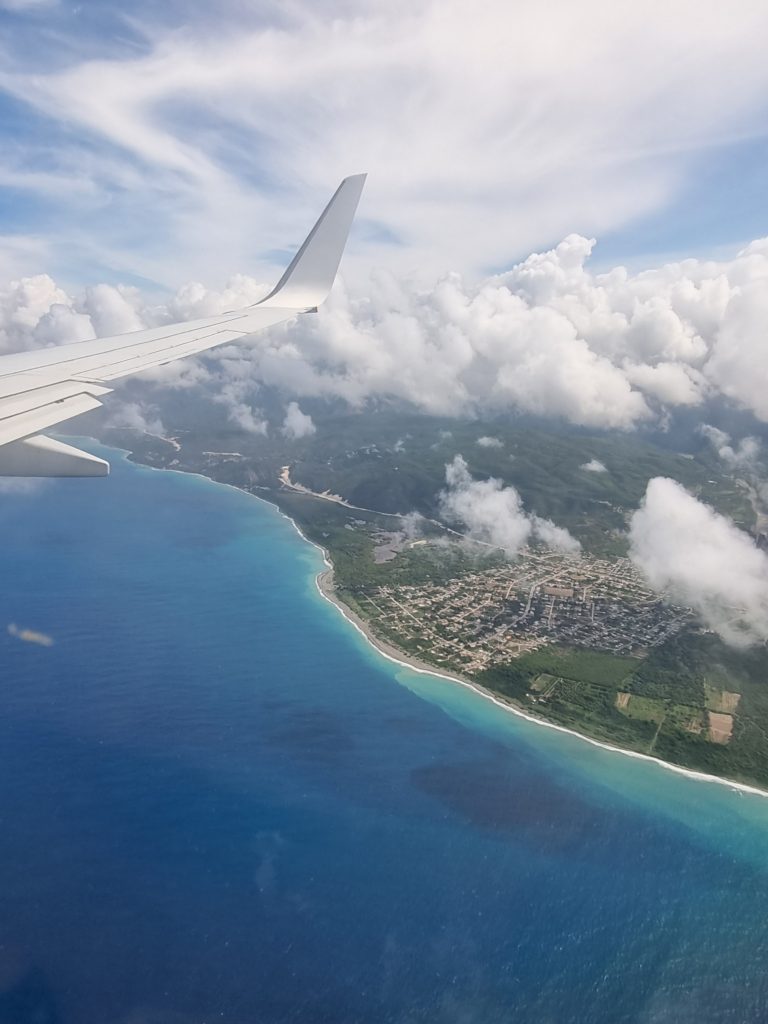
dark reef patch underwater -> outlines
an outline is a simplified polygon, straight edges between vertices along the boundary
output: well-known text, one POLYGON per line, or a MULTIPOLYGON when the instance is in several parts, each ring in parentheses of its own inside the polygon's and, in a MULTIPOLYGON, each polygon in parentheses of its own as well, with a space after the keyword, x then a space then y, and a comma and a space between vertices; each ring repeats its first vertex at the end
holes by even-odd
POLYGON ((0 1024, 183 1024, 497 1022, 754 1022, 768 1020, 768 800, 681 776, 516 718, 463 688, 400 668, 379 657, 314 589, 321 558, 275 510, 247 496, 192 476, 141 469, 113 454, 109 480, 54 482, 1 494, 0 607, 3 712, 0 718, 0 1024), (11 622, 54 638, 49 648, 6 633, 11 622))

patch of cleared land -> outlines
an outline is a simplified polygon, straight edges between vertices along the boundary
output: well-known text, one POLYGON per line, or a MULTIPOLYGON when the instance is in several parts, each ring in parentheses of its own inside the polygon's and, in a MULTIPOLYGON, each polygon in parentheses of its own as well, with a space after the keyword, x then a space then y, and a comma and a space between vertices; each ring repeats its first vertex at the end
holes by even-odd
POLYGON ((661 723, 665 716, 665 707, 663 701, 627 693, 618 693, 615 707, 628 717, 650 722, 661 723))
POLYGON ((741 697, 740 693, 716 688, 705 682, 705 705, 707 709, 711 711, 728 715, 732 715, 736 711, 741 697))
POLYGON ((551 695, 558 681, 558 677, 547 673, 540 673, 535 679, 531 686, 532 690, 545 696, 551 695))
POLYGON ((698 709, 689 709, 691 715, 681 725, 686 731, 699 736, 705 729, 706 725, 703 714, 698 709))
POLYGON ((708 711, 710 738, 713 742, 723 744, 728 744, 731 738, 733 727, 733 720, 732 715, 708 711))

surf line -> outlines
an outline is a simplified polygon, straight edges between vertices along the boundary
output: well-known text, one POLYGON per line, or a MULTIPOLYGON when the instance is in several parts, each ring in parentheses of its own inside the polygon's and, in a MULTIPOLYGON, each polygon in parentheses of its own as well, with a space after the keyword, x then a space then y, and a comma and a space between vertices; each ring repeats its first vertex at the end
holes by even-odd
POLYGON ((316 592, 340 613, 381 657, 410 671, 431 676, 444 682, 461 686, 506 712, 517 716, 534 725, 548 728, 573 737, 592 746, 648 763, 698 782, 711 783, 726 787, 741 795, 745 793, 764 798, 768 797, 768 791, 758 787, 687 768, 644 753, 625 749, 593 738, 566 727, 534 716, 503 701, 490 691, 472 682, 436 669, 402 660, 382 647, 380 642, 343 604, 336 596, 326 591, 321 582, 324 573, 332 575, 334 570, 326 549, 306 536, 294 519, 271 500, 235 485, 215 480, 202 473, 171 467, 156 467, 133 461, 128 458, 132 453, 128 450, 105 445, 96 438, 87 438, 95 441, 99 446, 119 453, 134 466, 141 470, 156 470, 197 477, 211 485, 228 488, 255 499, 267 505, 288 521, 302 540, 320 552, 325 568, 323 572, 315 574, 314 580, 316 592))
MULTIPOLYGON (((316 591, 334 607, 381 656, 405 669, 424 675, 430 675, 442 681, 462 686, 506 712, 517 716, 534 725, 541 726, 572 736, 595 747, 636 759, 676 773, 695 781, 719 784, 741 794, 746 793, 766 798, 768 791, 758 787, 687 768, 641 752, 629 750, 595 739, 561 725, 536 717, 502 700, 490 691, 466 679, 428 667, 403 660, 382 647, 377 639, 353 617, 340 600, 326 590, 320 581, 322 573, 315 576, 316 591)), ((333 573, 333 568, 324 549, 306 537, 295 522, 293 524, 300 536, 321 551, 327 572, 333 573)))

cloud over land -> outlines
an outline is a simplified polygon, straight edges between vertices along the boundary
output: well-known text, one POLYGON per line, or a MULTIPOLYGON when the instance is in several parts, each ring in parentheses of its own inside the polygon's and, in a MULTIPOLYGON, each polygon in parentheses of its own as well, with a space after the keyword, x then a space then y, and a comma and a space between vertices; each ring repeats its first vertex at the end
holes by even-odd
POLYGON ((757 547, 751 538, 729 520, 692 496, 676 481, 661 476, 650 480, 641 506, 632 516, 630 528, 630 556, 656 590, 667 593, 674 601, 694 608, 706 624, 731 645, 743 647, 768 640, 768 555, 757 547))
MULTIPOLYGON (((685 260, 631 276, 622 266, 598 275, 588 268, 592 241, 572 234, 552 250, 532 255, 506 272, 471 288, 456 274, 447 274, 427 289, 382 272, 374 274, 366 287, 349 293, 340 281, 321 312, 211 355, 205 372, 199 359, 158 371, 150 378, 176 386, 214 385, 239 421, 248 416, 256 430, 261 420, 244 396, 262 383, 276 387, 291 398, 338 396, 356 407, 372 397, 387 396, 408 400, 427 413, 468 416, 511 411, 551 416, 589 428, 630 429, 646 423, 663 423, 666 410, 699 405, 718 395, 768 421, 768 241, 754 242, 730 261, 685 260)), ((264 293, 264 285, 240 274, 221 292, 191 283, 162 305, 150 304, 137 289, 99 285, 73 297, 46 275, 15 281, 0 291, 0 350, 7 351, 56 344, 181 319, 189 319, 251 303, 264 293)), ((478 443, 494 444, 490 436, 478 443)))
POLYGON ((289 439, 297 440, 315 434, 316 428, 311 416, 303 412, 295 401, 291 401, 286 408, 286 413, 282 428, 282 433, 289 439))
POLYGON ((521 548, 534 539, 564 553, 577 554, 581 545, 568 531, 555 525, 552 521, 525 512, 519 493, 513 486, 504 486, 501 480, 492 477, 485 480, 477 480, 473 478, 463 457, 457 454, 446 467, 446 487, 440 494, 440 513, 451 521, 462 525, 471 540, 503 549, 509 555, 515 555, 521 548))

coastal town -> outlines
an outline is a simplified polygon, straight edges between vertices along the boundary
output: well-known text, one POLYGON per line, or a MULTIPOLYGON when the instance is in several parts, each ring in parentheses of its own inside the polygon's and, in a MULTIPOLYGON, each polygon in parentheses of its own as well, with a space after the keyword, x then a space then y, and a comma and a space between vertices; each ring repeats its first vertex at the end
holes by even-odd
MULTIPOLYGON (((464 536, 430 499, 441 484, 439 460, 426 442, 436 433, 431 424, 421 455, 409 457, 419 472, 407 478, 402 454, 391 444, 391 468, 382 467, 383 449, 363 448, 348 432, 322 441, 320 452, 299 462, 286 458, 283 446, 257 456, 244 442, 211 444, 212 433, 174 434, 175 444, 147 437, 139 461, 199 472, 274 502, 305 536, 324 550, 328 569, 318 576, 317 586, 386 656, 420 670, 431 670, 473 685, 516 710, 600 741, 720 777, 756 782, 768 779, 764 723, 766 714, 764 651, 730 649, 693 609, 676 605, 671 594, 652 590, 626 555, 624 510, 632 508, 643 485, 632 475, 636 463, 625 459, 630 475, 597 482, 612 491, 611 500, 587 501, 592 476, 560 499, 567 482, 558 477, 560 489, 553 496, 523 462, 524 444, 516 442, 515 480, 528 489, 530 506, 549 512, 581 542, 580 555, 566 554, 538 544, 510 553, 464 536)), ((663 453, 654 455, 656 474, 679 478, 718 507, 753 528, 742 492, 710 466, 663 453)), ((537 436, 537 460, 552 444, 558 454, 560 441, 537 436)), ((415 426, 408 432, 411 447, 420 436, 415 426)), ((579 451, 572 461, 581 466, 588 453, 579 451)))
POLYGON ((411 645, 418 654, 432 662, 476 672, 552 643, 596 649, 614 654, 642 656, 678 632, 691 618, 690 611, 662 601, 648 586, 628 559, 603 560, 585 555, 577 559, 544 549, 526 548, 516 560, 492 568, 466 572, 445 582, 416 585, 383 584, 362 595, 359 602, 376 629, 411 645))

